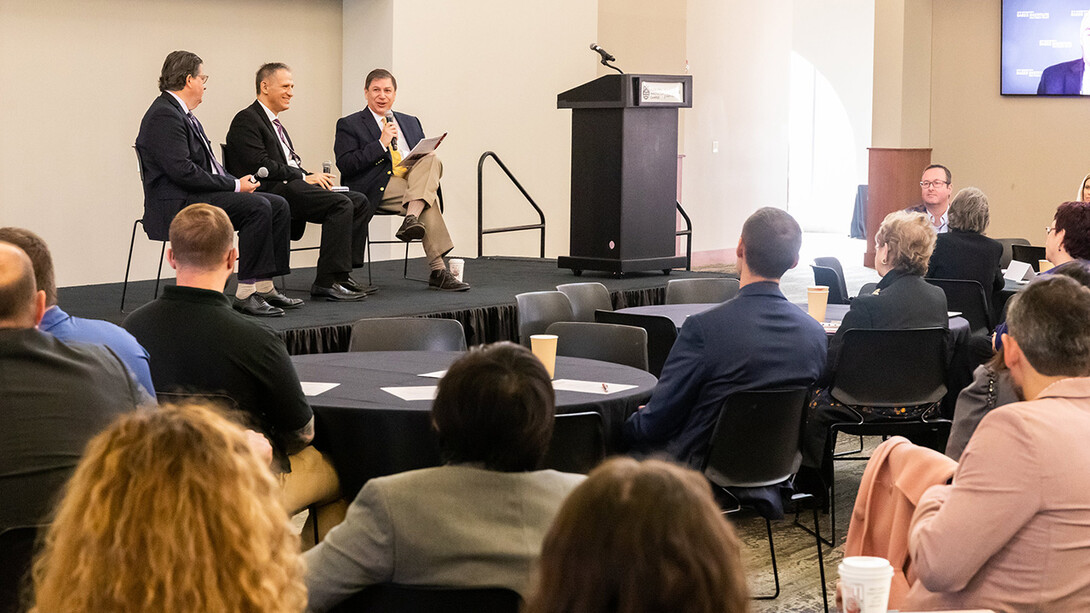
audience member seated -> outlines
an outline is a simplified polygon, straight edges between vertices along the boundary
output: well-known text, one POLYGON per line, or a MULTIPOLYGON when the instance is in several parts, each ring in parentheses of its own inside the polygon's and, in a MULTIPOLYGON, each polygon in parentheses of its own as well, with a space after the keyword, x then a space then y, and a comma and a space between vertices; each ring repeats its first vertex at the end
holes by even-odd
MULTIPOLYGON (((810 469, 819 469, 823 483, 828 484, 832 476, 832 447, 836 442, 827 436, 828 426, 840 422, 856 422, 873 418, 906 418, 919 416, 911 412, 912 407, 894 409, 863 407, 861 413, 842 405, 831 396, 831 385, 845 334, 852 329, 906 329, 935 327, 948 328, 946 296, 941 289, 926 282, 923 278, 935 244, 936 232, 923 214, 898 211, 886 216, 877 232, 875 267, 882 278, 872 294, 854 298, 836 334, 829 344, 826 371, 822 379, 822 386, 811 403, 803 445, 803 466, 810 469)), ((806 490, 818 494, 825 488, 812 486, 813 472, 803 471, 801 482, 808 483, 806 490)))
POLYGON ((1080 183, 1075 200, 1082 202, 1090 202, 1090 173, 1088 173, 1080 183))
POLYGON ((168 262, 177 272, 177 286, 167 286, 160 297, 129 314, 122 325, 150 351, 152 376, 159 392, 228 395, 253 421, 252 426, 270 439, 274 452, 274 465, 283 478, 285 506, 293 513, 319 502, 319 529, 327 529, 341 520, 345 506, 340 498, 339 483, 331 464, 310 445, 314 430, 313 416, 283 342, 271 329, 232 310, 231 301, 222 291, 235 266, 236 256, 232 223, 222 209, 198 202, 181 210, 170 224, 168 262))
POLYGON ((1051 275, 1034 281, 1011 301, 1004 344, 1005 360, 1020 398, 1026 400, 992 410, 980 423, 962 454, 952 485, 931 486, 920 499, 909 533, 909 551, 919 580, 910 591, 905 610, 988 608, 998 611, 1090 611, 1090 576, 1085 569, 1090 556, 1090 472, 1082 469, 1090 459, 1085 441, 1090 437, 1090 291, 1072 279, 1051 275))
MULTIPOLYGON (((982 418, 992 409, 1018 401, 1009 371, 1006 367, 1002 347, 991 360, 974 370, 972 383, 963 389, 958 397, 950 434, 945 451, 946 455, 955 460, 959 459, 966 445, 982 418)), ((1090 265, 1080 260, 1074 260, 1055 267, 1050 274, 1070 277, 1090 288, 1090 265)))
POLYGON ((788 302, 779 288, 780 276, 797 264, 802 230, 787 212, 767 206, 757 211, 745 221, 737 249, 741 288, 736 298, 686 320, 664 366, 662 374, 649 403, 627 419, 622 430, 623 440, 636 452, 664 451, 695 469, 702 468, 710 438, 724 400, 735 391, 810 386, 823 371, 827 342, 823 327, 799 307, 788 302))
POLYGON ((949 232, 938 235, 926 274, 927 278, 977 281, 985 293, 987 309, 990 313, 995 303, 995 294, 1003 289, 1005 283, 1000 265, 1003 249, 1001 244, 983 234, 989 223, 989 207, 987 197, 980 189, 968 187, 959 191, 952 201, 948 210, 949 232))
MULTIPOLYGON (((44 541, 44 548, 34 566, 35 612, 152 611, 159 613, 188 613, 199 611, 299 613, 305 605, 302 564, 297 539, 285 518, 276 481, 267 468, 267 459, 243 429, 200 404, 184 404, 125 416, 92 440, 66 489, 44 541)), ((268 444, 257 437, 267 453, 268 444)))
MULTIPOLYGON (((1045 247, 1047 260, 1055 267, 1073 260, 1081 260, 1086 263, 1090 263, 1090 202, 1065 202, 1058 206, 1051 226, 1046 229, 1045 247)), ((993 342, 997 350, 1002 347, 1002 339, 1007 330, 1005 321, 996 327, 993 342)), ((1052 271, 1040 271, 1046 274, 1052 271)))
POLYGON ((110 322, 76 317, 67 314, 58 306, 57 291, 52 257, 48 246, 43 239, 29 230, 13 227, 0 228, 0 241, 8 242, 22 249, 31 259, 38 289, 45 292, 47 309, 37 329, 51 334, 62 341, 74 341, 106 346, 122 359, 147 393, 154 397, 154 386, 151 379, 148 353, 128 332, 110 322))
POLYGON ((740 552, 740 542, 714 500, 707 481, 696 472, 657 460, 640 462, 627 458, 615 458, 600 466, 567 498, 545 540, 532 596, 527 603, 526 613, 662 613, 746 613, 751 609, 740 552))
POLYGON ((905 209, 906 212, 914 212, 926 215, 936 233, 942 234, 948 232, 948 211, 952 190, 952 175, 948 168, 939 164, 934 164, 927 167, 923 172, 920 183, 922 202, 918 205, 905 209))
POLYGON ((46 292, 36 288, 33 265, 25 253, 10 243, 0 241, 0 420, 4 421, 0 433, 0 529, 43 523, 55 496, 76 466, 87 441, 104 428, 118 415, 152 402, 118 356, 106 347, 79 343, 65 343, 37 328, 46 311, 46 292))
POLYGON ((446 465, 368 480, 353 502, 343 523, 332 529, 325 540, 306 554, 309 611, 322 612, 372 584, 389 583, 419 586, 458 587, 504 587, 525 595, 544 536, 563 500, 585 477, 548 470, 537 470, 550 442, 554 418, 554 393, 545 367, 526 349, 508 342, 473 350, 454 363, 440 381, 431 414, 446 465))

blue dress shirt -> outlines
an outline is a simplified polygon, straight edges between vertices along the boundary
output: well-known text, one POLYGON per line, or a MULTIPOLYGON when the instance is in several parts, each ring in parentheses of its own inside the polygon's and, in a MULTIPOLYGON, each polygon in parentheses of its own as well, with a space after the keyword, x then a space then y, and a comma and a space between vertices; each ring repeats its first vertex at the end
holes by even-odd
POLYGON ((155 399, 155 391, 150 372, 149 354, 131 334, 114 324, 104 321, 70 316, 58 306, 54 305, 47 310, 39 326, 39 330, 46 332, 63 342, 72 341, 105 346, 114 352, 129 369, 139 383, 151 397, 155 399))

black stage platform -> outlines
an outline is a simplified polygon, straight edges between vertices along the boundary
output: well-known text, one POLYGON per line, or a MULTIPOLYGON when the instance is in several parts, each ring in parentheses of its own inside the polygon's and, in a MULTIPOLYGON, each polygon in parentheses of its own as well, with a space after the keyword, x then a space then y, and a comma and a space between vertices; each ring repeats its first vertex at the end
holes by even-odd
MULTIPOLYGON (((287 313, 284 317, 259 320, 282 334, 291 354, 346 351, 352 322, 367 317, 419 316, 458 319, 466 329, 469 344, 518 339, 515 295, 522 292, 552 290, 559 284, 586 281, 600 281, 610 290, 615 308, 664 303, 666 280, 676 278, 725 276, 717 273, 697 273, 677 270, 668 275, 659 272, 627 273, 621 278, 589 271, 577 278, 567 269, 559 269, 555 259, 486 257, 465 260, 465 280, 473 286, 468 292, 441 292, 428 289, 426 280, 428 272, 424 258, 409 260, 409 279, 402 278, 402 260, 391 260, 373 263, 372 282, 381 289, 363 301, 354 303, 333 303, 310 300, 309 289, 315 273, 313 268, 298 269, 277 284, 287 295, 308 300, 304 307, 287 313)), ((119 311, 122 283, 60 288, 59 305, 71 315, 106 320, 120 324, 125 315, 119 311)), ((130 282, 125 309, 130 312, 152 299, 155 281, 130 282)), ((365 267, 352 275, 360 282, 366 281, 367 272, 365 267)))

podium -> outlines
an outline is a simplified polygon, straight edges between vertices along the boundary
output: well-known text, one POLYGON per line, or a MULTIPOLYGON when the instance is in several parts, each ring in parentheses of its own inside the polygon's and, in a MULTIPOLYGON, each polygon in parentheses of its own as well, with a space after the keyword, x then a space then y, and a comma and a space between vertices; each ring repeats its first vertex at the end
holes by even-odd
POLYGON ((692 107, 692 76, 610 74, 557 95, 557 108, 572 108, 572 142, 570 255, 558 257, 558 268, 570 268, 577 277, 586 269, 618 274, 637 271, 661 270, 667 275, 672 268, 685 267, 685 257, 675 255, 678 109, 692 107))

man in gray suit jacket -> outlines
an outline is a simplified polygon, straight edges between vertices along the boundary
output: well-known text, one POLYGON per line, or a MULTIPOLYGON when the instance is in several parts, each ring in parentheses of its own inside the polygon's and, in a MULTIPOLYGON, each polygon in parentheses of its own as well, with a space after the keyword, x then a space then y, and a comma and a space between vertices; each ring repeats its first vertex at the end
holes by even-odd
POLYGON ((424 586, 473 587, 505 587, 526 596, 532 567, 540 553, 542 540, 562 502, 584 477, 550 470, 537 470, 547 450, 553 429, 554 393, 544 366, 526 349, 507 342, 472 351, 454 363, 442 379, 431 411, 446 465, 373 479, 366 483, 350 507, 344 522, 332 529, 324 541, 306 554, 308 611, 323 612, 372 584, 387 583, 424 586))

